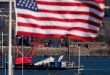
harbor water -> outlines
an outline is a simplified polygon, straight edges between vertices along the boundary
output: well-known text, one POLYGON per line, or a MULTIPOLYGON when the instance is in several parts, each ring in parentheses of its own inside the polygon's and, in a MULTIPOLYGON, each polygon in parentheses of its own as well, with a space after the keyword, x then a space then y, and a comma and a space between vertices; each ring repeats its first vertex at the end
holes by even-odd
MULTIPOLYGON (((88 57, 84 56, 82 57, 81 58, 81 65, 85 66, 84 67, 83 70, 80 70, 81 74, 80 72, 80 75, 110 75, 110 57, 92 57, 86 56, 88 57)), ((72 70, 27 70, 25 69, 21 70, 17 70, 13 69, 13 75, 23 75, 21 74, 26 75, 77 75, 77 71, 70 69, 72 70)), ((47 58, 47 56, 34 56, 32 60, 33 62, 33 63, 41 60, 47 58)), ((7 72, 9 70, 5 69, 0 69, 0 75, 8 75, 7 72)), ((78 61, 78 57, 71 57, 71 61, 74 61, 77 65, 78 61)), ((63 61, 67 61, 68 59, 69 58, 65 56, 62 60, 63 61)), ((56 62, 57 61, 59 57, 57 55, 55 58, 56 62)))

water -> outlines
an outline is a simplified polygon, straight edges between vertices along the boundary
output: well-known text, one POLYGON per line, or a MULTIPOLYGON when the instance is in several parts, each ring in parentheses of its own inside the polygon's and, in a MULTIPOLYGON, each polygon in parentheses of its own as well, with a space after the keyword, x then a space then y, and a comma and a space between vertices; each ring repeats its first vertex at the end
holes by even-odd
MULTIPOLYGON (((81 65, 84 65, 84 70, 81 70, 81 74, 79 75, 110 75, 110 58, 108 57, 81 57, 81 65)), ((77 75, 77 72, 73 70, 23 70, 23 74, 26 75, 77 75)), ((33 57, 33 62, 35 62, 43 59, 47 57, 36 56, 38 57, 33 57)), ((22 75, 22 70, 13 70, 13 72, 14 74, 12 75, 22 75)), ((7 71, 6 69, 0 69, 0 75, 6 75, 7 71)), ((75 61, 77 63, 78 62, 78 58, 76 57, 71 57, 71 61, 75 61)), ((66 61, 67 59, 67 57, 65 57, 64 56, 63 61, 66 61)), ((59 57, 56 57, 56 61, 58 58, 59 57)))

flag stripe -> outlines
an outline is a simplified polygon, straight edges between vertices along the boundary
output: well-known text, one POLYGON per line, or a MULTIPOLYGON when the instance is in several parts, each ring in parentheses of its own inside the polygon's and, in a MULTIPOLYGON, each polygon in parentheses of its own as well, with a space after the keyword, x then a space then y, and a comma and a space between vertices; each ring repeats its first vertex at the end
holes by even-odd
POLYGON ((80 27, 66 27, 54 26, 48 26, 46 25, 42 26, 35 24, 23 23, 19 23, 18 21, 18 25, 21 26, 34 28, 45 29, 54 29, 67 30, 67 31, 72 30, 77 30, 86 32, 97 33, 97 31, 92 29, 88 29, 83 27, 82 28, 80 27))
MULTIPOLYGON (((72 23, 62 22, 55 22, 55 24, 53 25, 54 21, 50 21, 52 22, 50 24, 49 21, 43 21, 45 22, 38 21, 31 19, 19 18, 18 23, 29 23, 30 24, 42 26, 55 26, 66 27, 79 27, 89 29, 96 30, 100 27, 98 26, 96 26, 89 24, 81 22, 72 23)), ((18 24, 18 25, 19 25, 20 24, 18 24)))
MULTIPOLYGON (((93 20, 95 19, 96 20, 97 19, 97 20, 102 20, 102 17, 100 16, 100 13, 97 13, 97 15, 91 12, 87 12, 85 11, 85 12, 84 11, 51 11, 51 10, 44 10, 44 9, 41 9, 39 10, 40 13, 35 14, 35 12, 32 11, 25 10, 24 9, 22 10, 22 9, 17 8, 17 12, 19 14, 19 13, 22 13, 22 14, 29 14, 33 16, 36 16, 37 17, 37 16, 42 16, 45 17, 45 16, 49 16, 49 17, 57 17, 57 18, 70 18, 73 17, 73 18, 79 17, 79 16, 76 15, 80 15, 80 16, 87 16, 90 15, 89 17, 93 17, 94 18, 93 20), (59 15, 59 14, 61 14, 59 15), (62 17, 63 16, 63 17, 62 17), (96 18, 96 19, 95 18, 96 18)), ((83 17, 80 17, 80 18, 83 18, 83 17)))
MULTIPOLYGON (((81 3, 77 3, 67 2, 60 2, 62 3, 58 2, 54 2, 42 1, 37 1, 38 5, 39 3, 39 9, 41 7, 42 8, 44 7, 40 5, 48 5, 46 6, 48 9, 49 4, 51 6, 59 6, 57 7, 61 6, 59 7, 63 6, 65 9, 65 6, 73 6, 86 7, 92 8, 102 12, 105 10, 103 9, 102 9, 95 5, 86 3, 85 4, 81 3)), ((69 10, 69 9, 68 8, 68 10, 69 10)))
MULTIPOLYGON (((96 5, 97 3, 102 4, 104 4, 104 0, 93 0, 95 1, 89 0, 60 0, 62 2, 67 2, 65 3, 70 2, 76 2, 74 3, 78 2, 76 3, 83 3, 81 2, 88 3, 96 5)), ((49 0, 47 1, 49 2, 59 2, 59 0, 49 0)), ((46 1, 48 0, 42 0, 42 1, 46 1)), ((37 0, 37 1, 41 1, 41 0, 37 0)))
POLYGON ((90 40, 96 40, 96 37, 85 37, 73 35, 68 34, 64 36, 56 34, 47 34, 49 35, 45 34, 35 33, 29 32, 19 31, 15 34, 21 35, 21 34, 26 36, 30 36, 30 35, 34 37, 41 37, 46 38, 44 37, 49 37, 62 38, 68 37, 73 38, 74 36, 74 39, 81 40, 85 40, 85 39, 89 41, 90 40), (37 35, 36 36, 36 34, 37 34, 37 35))
POLYGON ((102 17, 99 16, 92 12, 88 12, 80 11, 75 12, 77 11, 59 11, 51 10, 39 9, 40 12, 43 12, 51 14, 51 13, 55 15, 58 14, 69 14, 82 15, 89 15, 97 19, 102 20, 102 17))
MULTIPOLYGON (((53 34, 66 35, 66 33, 71 34, 72 36, 72 34, 77 36, 81 36, 84 37, 85 35, 82 35, 86 33, 86 38, 87 37, 90 37, 89 35, 91 34, 91 32, 88 32, 76 30, 66 31, 68 30, 62 30, 58 29, 60 30, 56 29, 43 29, 43 32, 42 29, 38 28, 34 28, 26 27, 19 26, 19 31, 20 31, 24 30, 22 31, 27 32, 36 33, 37 30, 37 33, 45 34, 53 34), (34 29, 35 32, 33 32, 34 29), (49 33, 47 33, 47 32, 48 32, 49 33)), ((93 35, 91 35, 91 37, 94 37, 96 36, 96 33, 93 33, 93 35)))
POLYGON ((83 11, 87 12, 88 10, 92 10, 88 12, 91 12, 95 14, 101 14, 102 12, 103 11, 99 11, 95 9, 91 8, 91 9, 88 7, 80 7, 80 9, 78 9, 77 8, 76 6, 72 7, 72 8, 67 6, 63 7, 65 6, 50 6, 42 5, 37 6, 40 8, 37 10, 43 10, 44 9, 50 11, 62 11, 60 12, 69 11, 75 11, 76 9, 80 12, 82 11, 85 12, 83 11), (60 9, 57 9, 58 8, 60 9))
POLYGON ((62 19, 49 17, 37 17, 30 15, 22 14, 18 14, 18 17, 28 18, 37 20, 42 21, 53 21, 66 22, 78 22, 89 23, 96 26, 99 26, 99 23, 94 22, 89 20, 79 19, 62 19))

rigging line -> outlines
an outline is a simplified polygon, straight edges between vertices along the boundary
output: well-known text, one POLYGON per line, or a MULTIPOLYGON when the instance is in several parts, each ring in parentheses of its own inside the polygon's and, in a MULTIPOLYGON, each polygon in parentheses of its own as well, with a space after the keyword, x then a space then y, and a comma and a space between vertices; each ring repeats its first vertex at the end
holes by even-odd
POLYGON ((22 75, 24 75, 24 69, 23 71, 24 66, 23 68, 24 63, 23 65, 24 59, 23 61, 24 55, 24 53, 23 48, 24 50, 23 46, 24 42, 23 44, 24 39, 23 38, 23 34, 22 37, 22 75))
POLYGON ((39 44, 42 42, 43 38, 35 38, 35 40, 32 44, 32 48, 30 54, 30 56, 28 57, 32 58, 35 47, 38 48, 39 44))

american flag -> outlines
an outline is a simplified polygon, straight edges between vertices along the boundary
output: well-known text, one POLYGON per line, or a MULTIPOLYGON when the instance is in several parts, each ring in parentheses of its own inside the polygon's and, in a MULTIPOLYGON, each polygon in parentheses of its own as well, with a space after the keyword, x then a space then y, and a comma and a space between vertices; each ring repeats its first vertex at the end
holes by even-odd
POLYGON ((57 38, 68 37, 72 39, 89 41, 90 40, 96 40, 100 26, 100 25, 102 22, 103 17, 104 13, 104 0, 16 0, 16 20, 17 18, 16 33, 18 35, 30 36, 37 37, 52 37, 57 38))

